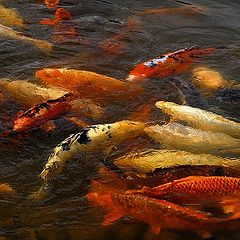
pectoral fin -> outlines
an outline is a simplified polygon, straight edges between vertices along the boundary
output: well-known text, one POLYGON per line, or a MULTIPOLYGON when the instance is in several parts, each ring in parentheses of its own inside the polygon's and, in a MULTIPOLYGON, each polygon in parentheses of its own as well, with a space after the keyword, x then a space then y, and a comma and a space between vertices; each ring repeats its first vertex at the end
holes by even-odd
POLYGON ((109 225, 115 222, 122 217, 123 217, 123 214, 118 211, 120 210, 117 210, 113 209, 113 210, 105 215, 104 220, 102 223, 103 226, 109 225))
POLYGON ((156 234, 160 234, 159 233, 161 230, 161 226, 159 225, 154 226, 156 225, 154 225, 149 226, 151 227, 151 231, 156 234))
POLYGON ((47 122, 42 125, 41 124, 41 129, 46 132, 50 132, 54 130, 55 130, 56 127, 53 121, 49 121, 47 122))

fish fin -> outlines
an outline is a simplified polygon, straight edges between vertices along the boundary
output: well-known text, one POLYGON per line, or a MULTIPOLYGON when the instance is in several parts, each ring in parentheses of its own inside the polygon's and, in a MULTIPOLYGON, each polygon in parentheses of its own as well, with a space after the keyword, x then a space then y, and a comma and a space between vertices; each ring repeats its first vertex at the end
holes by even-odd
POLYGON ((141 106, 131 115, 129 120, 140 121, 142 121, 147 122, 149 119, 151 115, 151 113, 153 109, 154 105, 147 104, 142 106, 141 106))
POLYGON ((113 148, 117 147, 115 146, 110 146, 108 147, 103 150, 103 152, 105 156, 109 156, 113 148))
POLYGON ((124 216, 120 211, 119 213, 119 210, 114 209, 112 210, 108 213, 105 215, 104 220, 102 223, 103 226, 106 226, 111 224, 115 222, 119 219, 124 216))
POLYGON ((151 225, 150 228, 151 226, 151 231, 156 234, 159 234, 161 230, 161 226, 159 225, 151 225))
POLYGON ((231 197, 226 197, 222 199, 221 198, 220 204, 222 208, 224 213, 227 214, 231 214, 231 219, 236 219, 240 218, 240 209, 239 194, 235 195, 237 196, 231 197))
POLYGON ((212 234, 206 231, 200 231, 202 230, 198 231, 197 230, 197 234, 203 238, 205 239, 210 238, 211 238, 212 235, 210 235, 212 234))
POLYGON ((56 126, 53 121, 49 121, 47 122, 42 125, 41 124, 41 129, 46 132, 50 132, 54 130, 55 130, 56 126))
POLYGON ((77 117, 65 117, 65 118, 74 124, 75 124, 80 127, 82 128, 85 127, 89 126, 89 124, 83 121, 77 117))
POLYGON ((15 116, 14 120, 15 120, 21 117, 25 112, 24 110, 20 110, 20 112, 19 110, 15 116))

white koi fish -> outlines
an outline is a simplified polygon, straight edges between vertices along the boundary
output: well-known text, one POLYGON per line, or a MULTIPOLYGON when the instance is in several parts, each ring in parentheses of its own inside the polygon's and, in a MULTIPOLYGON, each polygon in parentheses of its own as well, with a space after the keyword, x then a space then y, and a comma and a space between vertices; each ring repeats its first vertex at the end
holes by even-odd
POLYGON ((22 41, 30 43, 37 47, 45 53, 49 53, 52 49, 52 44, 46 41, 32 38, 25 36, 22 34, 16 31, 9 27, 3 26, 5 25, 0 24, 0 35, 1 37, 5 37, 22 41))
POLYGON ((109 124, 105 124, 93 125, 82 129, 79 133, 71 135, 55 147, 55 148, 49 157, 44 169, 40 175, 44 179, 45 183, 61 173, 67 161, 74 157, 75 154, 80 153, 89 153, 98 151, 108 153, 111 148, 124 141, 128 139, 136 137, 141 134, 146 126, 146 123, 130 121, 124 120, 126 121, 122 121, 109 124))
POLYGON ((151 126, 146 128, 145 131, 150 137, 166 146, 166 147, 170 147, 193 152, 200 152, 205 153, 211 151, 221 151, 221 150, 225 151, 236 152, 240 153, 240 140, 232 137, 223 133, 207 131, 203 131, 199 129, 196 129, 176 123, 168 123, 170 124, 160 126, 160 125, 151 126))
POLYGON ((229 120, 220 115, 207 111, 201 109, 183 105, 179 105, 175 103, 171 102, 158 101, 155 105, 159 108, 166 114, 170 115, 172 121, 181 121, 186 123, 192 127, 207 131, 220 132, 224 133, 236 138, 240 138, 240 123, 229 120))
POLYGON ((147 151, 140 153, 131 154, 127 156, 120 157, 114 161, 114 164, 121 169, 123 169, 128 172, 132 172, 140 176, 145 176, 145 174, 150 173, 157 169, 169 168, 173 167, 190 165, 188 166, 204 166, 202 165, 215 166, 227 167, 236 170, 240 170, 240 164, 239 160, 235 160, 217 157, 209 154, 196 154, 184 151, 172 150, 154 150, 152 149, 147 151))

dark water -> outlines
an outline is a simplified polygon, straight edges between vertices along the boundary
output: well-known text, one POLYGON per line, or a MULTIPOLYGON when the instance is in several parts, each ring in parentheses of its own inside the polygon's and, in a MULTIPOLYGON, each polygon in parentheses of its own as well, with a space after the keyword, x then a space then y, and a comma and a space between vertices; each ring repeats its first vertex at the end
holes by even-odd
MULTIPOLYGON (((45 67, 66 67, 94 71, 121 79, 125 79, 130 70, 138 63, 166 52, 194 45, 205 47, 216 47, 225 46, 227 50, 216 56, 207 57, 202 60, 201 64, 215 68, 221 72, 225 78, 239 82, 240 48, 239 44, 240 32, 240 4, 238 0, 224 1, 191 1, 191 4, 199 4, 209 9, 198 15, 169 14, 164 15, 158 14, 139 17, 133 14, 137 11, 154 8, 183 6, 183 3, 177 1, 137 0, 126 1, 96 0, 79 1, 75 0, 60 0, 59 7, 63 7, 73 14, 75 27, 81 36, 91 40, 92 44, 86 45, 73 41, 58 43, 53 41, 53 28, 38 24, 44 18, 53 18, 54 10, 46 8, 42 1, 11 0, 2 2, 8 7, 16 8, 26 21, 25 35, 50 41, 54 44, 54 51, 49 55, 44 55, 37 49, 29 44, 16 40, 0 39, 0 57, 1 77, 26 80, 33 82, 39 82, 34 76, 35 71, 45 67), (126 27, 127 19, 135 16, 139 24, 138 29, 127 31, 121 40, 124 47, 121 54, 112 54, 99 47, 99 43, 116 35, 126 27)), ((42 185, 38 176, 50 153, 51 149, 70 134, 79 131, 77 127, 62 118, 56 120, 57 130, 47 133, 40 130, 35 130, 27 134, 21 139, 9 139, 1 145, 0 154, 0 182, 8 182, 18 193, 16 198, 0 200, 0 239, 82 239, 111 239, 118 240, 127 239, 131 240, 170 239, 178 240, 195 239, 201 239, 195 233, 175 231, 162 231, 159 235, 155 235, 150 232, 148 226, 140 222, 125 218, 108 228, 101 227, 103 212, 89 205, 84 196, 89 191, 89 181, 98 175, 97 168, 102 164, 98 156, 90 156, 93 159, 77 158, 72 161, 65 172, 57 180, 46 199, 38 202, 34 202, 25 199, 42 185)), ((172 81, 179 85, 187 100, 190 105, 210 110, 239 121, 239 92, 235 90, 220 91, 211 98, 204 98, 199 91, 188 81, 191 76, 187 73, 177 77, 172 81)), ((167 79, 161 80, 152 79, 144 88, 157 99, 172 100, 180 101, 181 95, 178 88, 167 79)), ((111 122, 128 118, 132 108, 136 103, 121 104, 109 102, 106 108, 109 112, 108 117, 99 121, 104 122, 111 122)), ((0 107, 1 128, 6 128, 10 126, 10 121, 22 107, 14 99, 10 99, 0 107)), ((215 239, 239 239, 240 232, 233 232, 227 233, 219 231, 215 239)), ((194 170, 195 175, 201 170, 194 170)), ((96 123, 93 119, 91 123, 96 123)))

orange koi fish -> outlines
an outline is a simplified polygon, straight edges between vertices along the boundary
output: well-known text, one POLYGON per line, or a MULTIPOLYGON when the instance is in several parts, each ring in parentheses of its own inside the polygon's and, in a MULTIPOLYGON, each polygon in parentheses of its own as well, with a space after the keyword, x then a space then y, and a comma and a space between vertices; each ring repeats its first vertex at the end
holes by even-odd
POLYGON ((54 8, 59 2, 59 0, 44 0, 45 5, 49 8, 54 8))
POLYGON ((184 178, 152 188, 147 187, 143 187, 141 190, 137 190, 138 194, 139 193, 145 194, 149 196, 160 197, 166 195, 173 195, 184 196, 192 198, 193 197, 204 200, 218 200, 222 198, 233 196, 238 193, 239 193, 240 189, 240 178, 212 176, 208 177, 204 176, 190 176, 185 178, 184 178))
POLYGON ((201 55, 210 54, 215 52, 217 50, 214 48, 209 48, 201 49, 194 47, 188 48, 183 49, 170 53, 165 54, 155 58, 139 64, 132 70, 126 80, 131 81, 136 81, 144 78, 153 77, 157 77, 161 78, 170 76, 180 74, 188 70, 193 62, 194 59, 201 55))
POLYGON ((114 78, 93 72, 80 70, 61 68, 54 69, 48 68, 36 71, 36 76, 40 78, 43 82, 49 85, 61 87, 79 93, 83 98, 86 97, 90 99, 104 100, 110 98, 114 99, 125 98, 133 98, 134 96, 138 96, 143 93, 143 89, 136 85, 131 83, 127 83, 123 81, 118 80, 114 78))
POLYGON ((48 25, 55 25, 59 23, 60 21, 65 20, 72 20, 73 18, 69 11, 68 11, 63 8, 58 8, 55 13, 55 18, 53 19, 45 19, 40 21, 41 24, 48 25))
POLYGON ((43 124, 52 119, 54 119, 60 115, 66 112, 70 109, 70 105, 69 101, 73 99, 73 94, 69 93, 68 93, 63 96, 57 99, 51 100, 49 100, 40 104, 38 104, 34 106, 25 112, 19 114, 19 115, 15 121, 14 120, 14 125, 12 130, 16 132, 20 132, 27 131, 35 127, 37 127, 43 124))
MULTIPOLYGON (((92 181, 94 190, 87 194, 87 198, 90 202, 103 208, 107 213, 104 218, 102 225, 105 226, 113 223, 124 216, 131 216, 150 225, 151 229, 154 233, 159 233, 162 228, 178 230, 189 230, 196 231, 204 237, 209 237, 210 233, 208 233, 222 228, 219 228, 223 226, 233 227, 231 224, 227 225, 232 219, 236 219, 240 216, 235 216, 232 218, 218 218, 212 217, 207 213, 198 211, 172 203, 168 201, 151 198, 140 194, 121 192, 115 189, 106 187, 96 181, 92 181)), ((239 222, 234 227, 235 228, 239 228, 239 222)))

